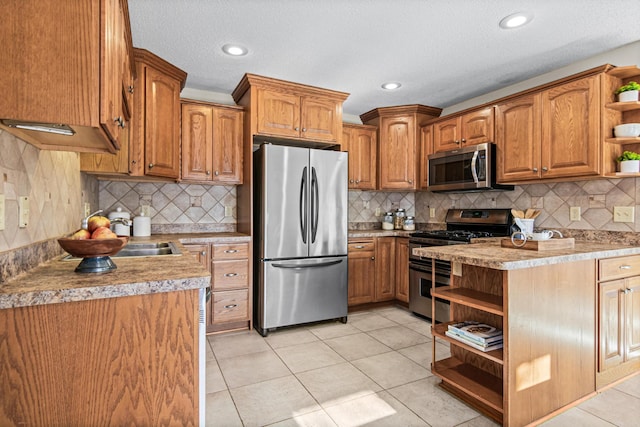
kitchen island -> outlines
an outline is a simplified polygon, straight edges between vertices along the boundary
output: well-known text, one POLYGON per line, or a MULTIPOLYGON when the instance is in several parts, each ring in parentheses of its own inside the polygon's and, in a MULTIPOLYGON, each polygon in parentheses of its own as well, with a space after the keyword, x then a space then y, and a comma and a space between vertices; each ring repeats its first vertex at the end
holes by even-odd
POLYGON ((81 274, 73 272, 79 260, 65 261, 59 257, 43 264, 0 285, 0 414, 0 425, 197 425, 201 422, 204 357, 203 330, 200 326, 206 287, 210 286, 210 274, 178 243, 183 255, 149 257, 113 258, 118 269, 105 274, 81 274))
MULTIPOLYGON (((449 323, 432 325, 433 336, 451 343, 451 357, 437 361, 434 344, 432 352, 432 372, 442 379, 442 387, 506 426, 522 426, 539 422, 595 394, 596 390, 620 378, 638 371, 638 359, 633 353, 617 366, 610 369, 601 361, 608 359, 617 330, 602 290, 612 280, 627 284, 625 289, 635 286, 628 278, 640 275, 640 248, 578 241, 572 249, 540 251, 501 247, 498 239, 476 244, 414 248, 414 255, 452 262, 451 285, 432 289, 432 295, 450 301, 452 321, 478 321, 503 330, 503 348, 486 352, 474 348, 446 335, 449 323)), ((637 298, 629 303, 637 318, 639 303, 637 298)), ((632 341, 639 339, 631 333, 632 341)))

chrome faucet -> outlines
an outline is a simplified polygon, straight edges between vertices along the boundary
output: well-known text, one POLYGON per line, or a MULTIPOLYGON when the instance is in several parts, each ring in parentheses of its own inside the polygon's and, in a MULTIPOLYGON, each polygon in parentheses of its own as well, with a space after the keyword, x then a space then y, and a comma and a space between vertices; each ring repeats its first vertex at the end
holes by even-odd
POLYGON ((103 210, 101 209, 97 211, 82 219, 81 226, 82 229, 88 229, 88 221, 91 217, 103 212, 103 210))

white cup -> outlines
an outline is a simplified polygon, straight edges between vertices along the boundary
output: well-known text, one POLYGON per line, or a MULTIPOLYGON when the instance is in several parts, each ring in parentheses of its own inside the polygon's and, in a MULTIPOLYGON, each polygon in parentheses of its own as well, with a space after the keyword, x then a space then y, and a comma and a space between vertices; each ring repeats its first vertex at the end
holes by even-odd
POLYGON ((563 237, 562 233, 556 230, 545 230, 540 232, 514 232, 511 236, 511 240, 513 245, 517 247, 521 247, 526 244, 527 240, 536 241, 548 240, 552 238, 555 233, 561 238, 563 237))

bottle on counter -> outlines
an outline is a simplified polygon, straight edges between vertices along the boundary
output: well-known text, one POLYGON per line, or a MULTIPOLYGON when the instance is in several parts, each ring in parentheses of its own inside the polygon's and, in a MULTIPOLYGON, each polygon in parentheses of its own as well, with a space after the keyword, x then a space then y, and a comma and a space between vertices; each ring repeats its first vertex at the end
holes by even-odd
POLYGON ((403 230, 408 231, 414 231, 415 229, 415 218, 412 216, 406 216, 404 220, 403 226, 403 230))
POLYGON ((397 208, 394 217, 394 229, 398 230, 402 230, 403 229, 403 225, 405 218, 406 214, 405 213, 405 209, 401 208, 397 208))
POLYGON ((394 228, 394 216, 392 212, 386 212, 383 218, 382 223, 382 229, 385 230, 393 230, 394 228))

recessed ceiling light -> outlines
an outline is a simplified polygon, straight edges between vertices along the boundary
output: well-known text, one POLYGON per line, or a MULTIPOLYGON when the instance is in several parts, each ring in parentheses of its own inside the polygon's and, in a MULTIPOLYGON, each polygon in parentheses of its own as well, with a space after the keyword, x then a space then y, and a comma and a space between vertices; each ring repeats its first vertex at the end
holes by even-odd
POLYGON ((396 82, 388 82, 381 85, 382 88, 388 90, 394 90, 400 88, 402 85, 400 83, 396 82))
POLYGON ((504 29, 511 29, 523 26, 529 22, 533 19, 533 14, 526 12, 518 12, 505 17, 500 21, 499 26, 504 29))
POLYGON ((248 49, 242 46, 238 45, 231 44, 227 44, 222 47, 222 50, 227 54, 233 56, 242 56, 247 54, 248 53, 248 49))

